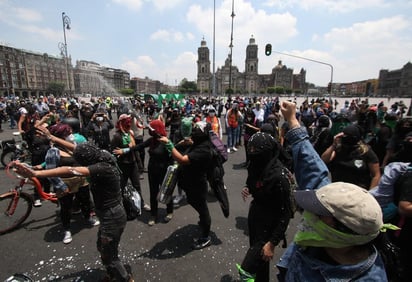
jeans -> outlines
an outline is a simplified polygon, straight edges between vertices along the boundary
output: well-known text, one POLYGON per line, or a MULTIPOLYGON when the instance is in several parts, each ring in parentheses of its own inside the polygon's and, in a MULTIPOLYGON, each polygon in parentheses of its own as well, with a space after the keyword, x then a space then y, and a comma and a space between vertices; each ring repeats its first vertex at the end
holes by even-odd
POLYGON ((119 204, 113 207, 103 210, 95 210, 100 222, 97 241, 97 248, 100 254, 102 263, 106 268, 108 276, 115 281, 128 281, 130 277, 120 260, 118 254, 118 246, 127 221, 125 210, 121 204, 119 204))
POLYGON ((228 148, 232 148, 236 145, 238 134, 239 136, 239 127, 234 128, 230 127, 227 127, 227 144, 228 148))

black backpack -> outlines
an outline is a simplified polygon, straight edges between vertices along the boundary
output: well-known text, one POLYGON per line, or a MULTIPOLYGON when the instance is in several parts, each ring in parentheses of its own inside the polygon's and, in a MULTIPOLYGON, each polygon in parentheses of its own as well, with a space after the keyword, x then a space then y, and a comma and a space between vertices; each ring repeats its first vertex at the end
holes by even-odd
POLYGON ((212 146, 211 151, 212 159, 207 172, 207 177, 209 185, 220 205, 223 213, 226 218, 229 216, 229 202, 227 194, 227 190, 223 178, 225 173, 223 165, 225 161, 219 152, 212 146))
POLYGON ((123 205, 126 212, 127 218, 127 220, 133 220, 137 218, 137 217, 141 215, 141 198, 139 194, 134 188, 131 184, 127 184, 125 188, 124 188, 122 192, 123 200, 123 205))

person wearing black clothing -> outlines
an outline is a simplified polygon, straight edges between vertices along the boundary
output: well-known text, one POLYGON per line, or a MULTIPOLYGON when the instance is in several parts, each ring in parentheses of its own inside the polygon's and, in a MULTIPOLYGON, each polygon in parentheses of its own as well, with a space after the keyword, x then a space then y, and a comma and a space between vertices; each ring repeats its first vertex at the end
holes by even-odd
POLYGON ((131 115, 121 114, 117 122, 116 127, 116 131, 113 136, 111 142, 111 148, 116 149, 128 149, 130 150, 124 150, 123 154, 119 155, 117 159, 118 166, 119 166, 122 173, 121 181, 121 185, 122 189, 126 186, 129 178, 134 189, 140 194, 142 201, 141 203, 143 208, 148 211, 150 208, 149 206, 144 204, 144 202, 141 189, 139 172, 138 167, 137 157, 134 150, 129 149, 135 146, 135 142, 131 125, 132 120, 131 115))
POLYGON ((333 136, 331 133, 331 125, 332 121, 330 119, 327 115, 321 115, 315 123, 316 127, 314 129, 312 134, 309 139, 317 153, 318 153, 320 157, 326 149, 333 143, 333 136))
POLYGON ((278 158, 280 145, 271 134, 263 132, 257 132, 249 139, 247 150, 249 157, 248 174, 245 187, 242 190, 241 194, 244 201, 251 196, 253 197, 249 210, 248 217, 249 242, 250 247, 241 265, 237 265, 241 281, 269 281, 269 262, 273 258, 275 248, 284 237, 291 215, 286 201, 290 196, 289 187, 282 187, 283 183, 279 180, 280 175, 276 173, 282 171, 279 168, 283 166, 278 158))
POLYGON ((178 162, 180 171, 178 178, 178 185, 185 191, 187 198, 187 202, 199 213, 199 224, 201 231, 200 238, 196 240, 192 247, 194 249, 201 249, 210 245, 211 241, 210 235, 211 223, 211 219, 207 203, 208 186, 207 179, 207 171, 212 159, 211 143, 209 140, 207 123, 201 121, 196 123, 193 127, 191 135, 191 140, 193 144, 188 150, 187 154, 182 154, 176 149, 171 141, 166 137, 161 137, 159 140, 164 143, 169 152, 171 152, 172 157, 178 162))
POLYGON ((87 143, 76 145, 48 134, 49 139, 53 142, 63 144, 69 149, 73 150, 73 157, 82 166, 78 167, 60 167, 53 169, 36 171, 29 168, 23 164, 16 163, 16 172, 26 177, 60 177, 83 176, 88 177, 96 208, 96 213, 100 221, 97 242, 97 248, 100 254, 102 262, 107 271, 106 281, 134 281, 120 260, 118 253, 118 246, 127 221, 126 214, 122 204, 122 198, 120 184, 120 173, 112 156, 109 152, 102 150, 91 144, 87 143))
POLYGON ((91 133, 93 139, 95 143, 99 148, 104 149, 110 151, 110 130, 114 128, 114 126, 112 122, 109 118, 105 113, 95 113, 92 117, 86 128, 86 132, 91 133))
MULTIPOLYGON (((158 204, 157 195, 158 195, 160 186, 166 174, 168 166, 174 162, 164 144, 157 139, 162 136, 166 136, 166 131, 163 122, 159 120, 152 120, 149 125, 149 133, 151 137, 147 139, 142 143, 130 149, 116 149, 112 152, 116 155, 120 155, 129 150, 138 151, 142 148, 149 148, 148 152, 150 157, 148 163, 148 171, 150 195, 150 210, 151 216, 148 222, 148 226, 153 226, 156 222, 158 218, 158 204)), ((173 216, 173 202, 167 203, 167 214, 164 218, 164 222, 169 222, 173 216)))

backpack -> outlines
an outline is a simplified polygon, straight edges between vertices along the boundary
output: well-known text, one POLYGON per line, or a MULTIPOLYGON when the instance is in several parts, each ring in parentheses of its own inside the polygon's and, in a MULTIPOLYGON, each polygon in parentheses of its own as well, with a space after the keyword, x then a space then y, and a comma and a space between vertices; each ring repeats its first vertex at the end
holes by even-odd
POLYGON ((207 172, 207 179, 210 187, 219 203, 223 213, 226 218, 229 216, 229 201, 227 193, 227 189, 224 183, 224 179, 223 178, 225 173, 224 169, 223 164, 225 160, 219 153, 217 149, 212 146, 211 151, 212 158, 211 163, 207 172))
POLYGON ((127 184, 125 188, 123 189, 122 193, 123 201, 123 205, 126 212, 127 218, 127 220, 133 220, 137 218, 137 217, 141 215, 141 198, 139 194, 134 188, 131 184, 127 184))
POLYGON ((219 137, 213 130, 210 130, 209 133, 209 138, 212 144, 213 149, 217 152, 220 158, 220 160, 221 164, 225 163, 228 159, 228 156, 227 147, 219 137))

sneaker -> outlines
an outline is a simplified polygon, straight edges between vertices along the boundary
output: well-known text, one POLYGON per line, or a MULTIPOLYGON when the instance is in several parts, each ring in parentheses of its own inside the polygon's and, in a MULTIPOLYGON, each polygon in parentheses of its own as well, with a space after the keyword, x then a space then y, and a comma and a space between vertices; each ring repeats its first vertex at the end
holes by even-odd
POLYGON ((155 224, 155 218, 153 217, 151 217, 148 222, 149 227, 150 226, 154 226, 155 224))
POLYGON ((151 207, 147 204, 144 204, 143 209, 146 211, 151 211, 151 207))
POLYGON ((92 226, 96 226, 100 225, 100 221, 94 216, 91 216, 88 220, 89 224, 92 226))
POLYGON ((204 238, 200 238, 197 240, 195 242, 192 246, 193 249, 195 250, 199 250, 204 248, 210 246, 211 242, 211 238, 210 237, 206 237, 204 238))
POLYGON ((232 147, 232 150, 235 152, 239 151, 238 150, 236 147, 232 147))
POLYGON ((72 209, 72 213, 73 215, 80 214, 82 212, 80 208, 74 208, 76 209, 72 209))
POLYGON ((71 233, 70 231, 65 231, 64 238, 63 237, 63 242, 64 244, 68 244, 72 242, 72 238, 71 233))
POLYGON ((167 223, 172 220, 173 216, 173 215, 174 214, 170 213, 166 215, 164 219, 165 222, 167 223))
POLYGON ((185 197, 185 195, 183 194, 181 195, 176 195, 173 200, 173 204, 179 204, 185 197))
POLYGON ((227 150, 227 153, 230 153, 231 151, 231 149, 229 147, 227 150))
POLYGON ((33 206, 36 207, 41 207, 42 205, 41 200, 40 199, 36 199, 34 202, 33 206))

